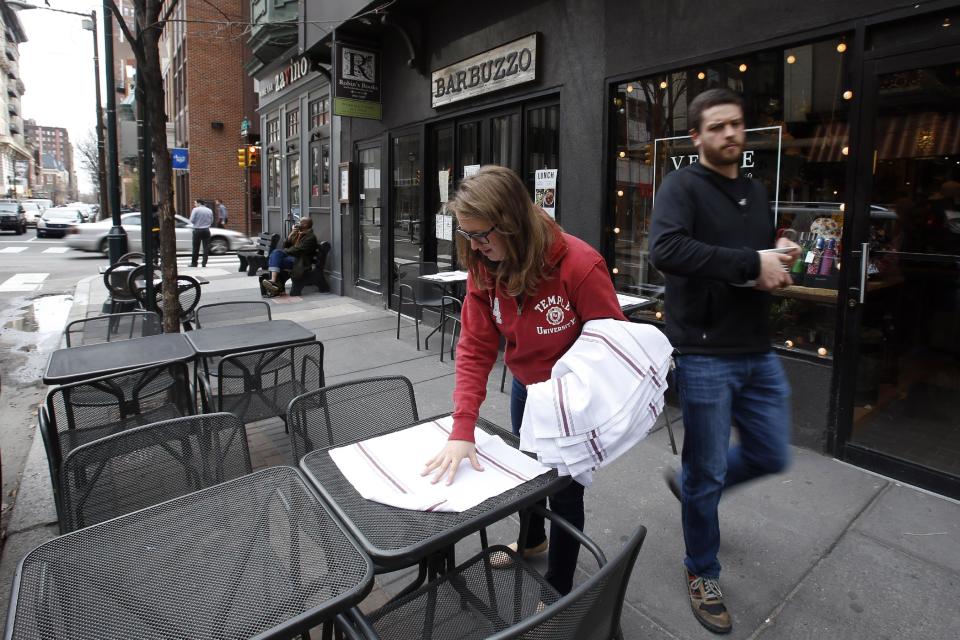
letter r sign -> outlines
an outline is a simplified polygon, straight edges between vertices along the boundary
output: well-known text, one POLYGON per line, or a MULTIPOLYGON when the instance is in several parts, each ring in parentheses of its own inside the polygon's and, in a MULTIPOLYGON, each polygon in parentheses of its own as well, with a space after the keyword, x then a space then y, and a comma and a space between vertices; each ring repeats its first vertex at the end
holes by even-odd
POLYGON ((342 48, 341 78, 363 82, 376 82, 376 64, 375 53, 367 51, 362 51, 346 47, 342 48))

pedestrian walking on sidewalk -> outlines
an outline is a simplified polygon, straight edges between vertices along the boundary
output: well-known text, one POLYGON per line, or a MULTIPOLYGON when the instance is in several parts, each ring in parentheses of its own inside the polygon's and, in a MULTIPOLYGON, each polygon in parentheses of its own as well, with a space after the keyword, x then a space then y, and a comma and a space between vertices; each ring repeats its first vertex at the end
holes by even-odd
MULTIPOLYGON (((447 208, 457 216, 457 256, 469 273, 461 317, 462 329, 457 349, 453 420, 453 431, 445 448, 427 462, 423 475, 434 473, 433 481, 453 482, 461 461, 466 460, 481 472, 474 444, 474 429, 486 391, 488 376, 498 356, 501 337, 506 343, 504 359, 514 378, 511 399, 512 432, 519 435, 527 394, 526 386, 549 379, 552 367, 580 335, 582 325, 590 320, 611 318, 624 320, 604 259, 584 241, 567 234, 540 208, 533 203, 522 181, 512 170, 497 166, 485 166, 475 175, 463 180, 447 208)), ((543 518, 531 517, 523 555, 531 555, 549 550, 546 578, 561 595, 571 591, 580 545, 572 536, 553 526, 548 544, 543 518)), ((574 482, 550 498, 550 508, 582 531, 584 523, 583 485, 574 482)), ((508 555, 492 558, 494 566, 510 567, 508 555)))
POLYGON ((208 262, 210 242, 211 235, 210 230, 214 220, 212 211, 205 204, 202 200, 198 199, 194 201, 194 207, 191 213, 189 221, 193 227, 192 242, 192 254, 191 267, 197 267, 199 250, 202 243, 203 251, 202 267, 206 267, 208 262))
POLYGON ((221 228, 226 228, 228 220, 228 212, 226 207, 220 199, 215 199, 215 207, 217 215, 217 226, 221 228))
POLYGON ((277 281, 282 270, 291 270, 292 277, 299 278, 310 269, 319 246, 318 240, 312 230, 312 218, 302 218, 295 226, 286 240, 282 249, 276 249, 271 252, 268 258, 268 269, 270 273, 270 278, 262 281, 262 289, 272 297, 283 294, 284 289, 277 281))
POLYGON ((775 242, 785 253, 759 252, 774 246, 775 224, 763 184, 738 174, 746 135, 741 97, 726 89, 711 89, 696 96, 687 109, 689 132, 699 152, 699 161, 668 175, 657 192, 651 227, 651 262, 666 275, 665 305, 666 333, 675 348, 676 376, 685 427, 681 472, 669 471, 665 481, 681 503, 687 588, 693 613, 702 625, 719 634, 733 629, 720 587, 718 502, 726 489, 764 475, 783 471, 789 462, 790 421, 789 386, 777 355, 771 352, 768 322, 771 292, 792 284, 788 269, 799 256, 799 246, 783 237, 775 242), (740 445, 730 447, 731 423, 738 429, 740 445))

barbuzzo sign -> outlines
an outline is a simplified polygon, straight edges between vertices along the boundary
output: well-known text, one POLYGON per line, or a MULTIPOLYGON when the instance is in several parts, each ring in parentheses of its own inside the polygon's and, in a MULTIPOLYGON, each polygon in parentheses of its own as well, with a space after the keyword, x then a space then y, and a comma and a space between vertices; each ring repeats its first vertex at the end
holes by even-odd
POLYGON ((535 80, 537 64, 537 34, 533 34, 459 62, 437 70, 432 73, 432 107, 437 107, 498 90, 535 80))

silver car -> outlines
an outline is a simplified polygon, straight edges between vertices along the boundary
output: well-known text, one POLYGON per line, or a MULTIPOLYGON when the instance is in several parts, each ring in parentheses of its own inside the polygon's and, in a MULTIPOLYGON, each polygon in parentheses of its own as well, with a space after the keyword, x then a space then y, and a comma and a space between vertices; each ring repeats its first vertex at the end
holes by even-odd
MULTIPOLYGON (((75 226, 65 238, 67 246, 77 250, 107 253, 107 236, 113 224, 110 219, 75 226)), ((253 242, 246 236, 233 230, 218 228, 211 228, 210 252, 214 255, 221 255, 253 242)), ((142 251, 141 234, 141 215, 137 212, 121 215, 121 224, 128 237, 128 251, 142 251)), ((189 254, 192 249, 192 226, 187 219, 176 215, 176 248, 178 253, 189 254)))

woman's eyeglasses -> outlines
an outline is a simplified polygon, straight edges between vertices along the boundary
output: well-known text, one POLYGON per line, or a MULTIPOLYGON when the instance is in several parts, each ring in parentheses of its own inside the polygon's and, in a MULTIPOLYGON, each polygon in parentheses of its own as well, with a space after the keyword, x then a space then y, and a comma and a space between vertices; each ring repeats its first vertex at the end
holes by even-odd
POLYGON ((469 241, 473 240, 483 245, 490 243, 488 236, 497 229, 493 225, 489 230, 481 232, 470 232, 457 228, 455 232, 469 241))

